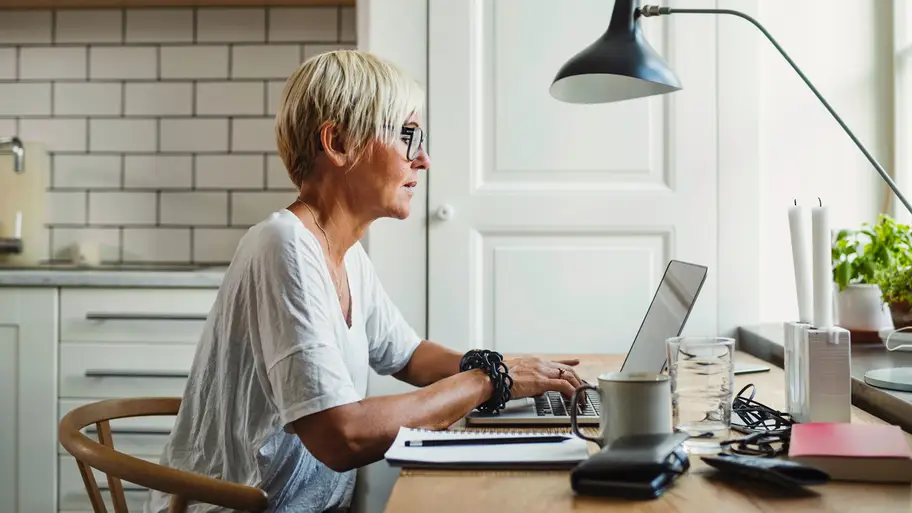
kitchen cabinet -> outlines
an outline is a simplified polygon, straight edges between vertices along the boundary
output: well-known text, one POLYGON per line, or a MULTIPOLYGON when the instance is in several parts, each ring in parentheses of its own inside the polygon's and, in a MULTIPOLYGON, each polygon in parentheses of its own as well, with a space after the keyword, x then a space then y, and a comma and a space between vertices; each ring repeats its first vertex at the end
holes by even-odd
MULTIPOLYGON (((116 397, 181 396, 192 364, 196 346, 218 292, 222 272, 212 270, 203 272, 51 271, 44 273, 0 270, 0 463, 0 513, 17 512, 81 513, 92 510, 74 458, 58 442, 58 425, 64 415, 77 406, 116 397)), ((175 420, 173 416, 155 416, 111 421, 115 449, 135 457, 157 462, 175 420)), ((149 491, 135 484, 125 483, 130 511, 139 511, 149 491)), ((108 511, 113 511, 109 493, 104 489, 101 494, 108 503, 108 511)), ((83 430, 91 438, 98 436, 92 425, 83 430)))
POLYGON ((48 512, 57 510, 53 494, 47 488, 55 484, 57 465, 57 404, 56 383, 57 361, 57 288, 0 288, 0 463, 0 512, 48 512))
POLYGON ((60 8, 72 9, 87 8, 123 8, 176 7, 242 7, 293 6, 355 6, 355 0, 0 0, 0 9, 37 9, 60 8))

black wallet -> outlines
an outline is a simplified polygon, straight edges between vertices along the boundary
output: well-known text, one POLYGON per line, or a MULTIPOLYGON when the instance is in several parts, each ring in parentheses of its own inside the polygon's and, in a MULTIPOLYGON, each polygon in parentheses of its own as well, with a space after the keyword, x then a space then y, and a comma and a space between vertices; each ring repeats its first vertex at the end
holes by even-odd
POLYGON ((715 456, 703 456, 702 460, 716 469, 728 479, 742 479, 751 483, 762 481, 786 491, 800 493, 807 492, 805 486, 825 484, 830 480, 830 476, 825 472, 816 468, 785 459, 726 454, 720 454, 715 456))
POLYGON ((690 465, 688 457, 682 445, 689 435, 682 433, 668 434, 631 435, 619 438, 608 446, 579 464, 571 472, 571 486, 575 492, 584 495, 594 495, 620 497, 631 499, 655 499, 662 495, 680 475, 687 471, 690 465))

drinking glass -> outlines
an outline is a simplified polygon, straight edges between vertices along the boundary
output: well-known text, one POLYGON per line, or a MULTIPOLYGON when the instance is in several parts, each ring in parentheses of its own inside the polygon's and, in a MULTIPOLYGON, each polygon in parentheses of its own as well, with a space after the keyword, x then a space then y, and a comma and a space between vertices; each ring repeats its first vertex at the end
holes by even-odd
POLYGON ((731 407, 733 396, 734 367, 733 363, 734 339, 723 337, 702 337, 680 336, 666 339, 669 372, 671 379, 672 403, 672 417, 674 428, 692 436, 683 444, 688 453, 705 454, 718 453, 721 449, 720 442, 727 439, 731 424, 731 407))

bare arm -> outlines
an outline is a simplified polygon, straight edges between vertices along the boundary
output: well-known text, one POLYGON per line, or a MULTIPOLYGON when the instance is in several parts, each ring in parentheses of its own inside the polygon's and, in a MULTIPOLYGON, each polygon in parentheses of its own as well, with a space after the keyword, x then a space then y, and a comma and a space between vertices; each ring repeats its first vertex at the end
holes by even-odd
POLYGON ((425 340, 421 342, 404 368, 393 375, 395 378, 415 386, 423 387, 449 377, 459 372, 459 365, 463 355, 434 342, 425 340))
POLYGON ((333 470, 340 472, 360 467, 381 459, 396 437, 400 426, 433 429, 445 429, 460 419, 491 396, 492 386, 489 377, 481 370, 472 370, 455 375, 413 392, 400 394, 367 398, 361 401, 333 408, 299 419, 292 423, 295 432, 313 455, 333 470))
MULTIPOLYGON (((412 392, 367 398, 360 401, 332 408, 298 419, 292 423, 295 432, 313 455, 331 469, 340 472, 360 467, 381 459, 402 426, 431 429, 446 429, 491 397, 492 389, 490 378, 480 369, 456 373, 412 392)), ((530 397, 552 390, 569 395, 582 383, 571 367, 577 364, 576 360, 552 362, 531 358, 520 358, 506 361, 513 382, 512 393, 514 398, 530 397)), ((421 355, 417 349, 412 357, 418 370, 422 360, 427 359, 434 371, 407 371, 411 362, 400 372, 419 383, 433 378, 435 373, 451 372, 448 367, 454 353, 437 349, 430 343, 422 345, 421 355)), ((458 367, 458 357, 454 366, 458 367)))

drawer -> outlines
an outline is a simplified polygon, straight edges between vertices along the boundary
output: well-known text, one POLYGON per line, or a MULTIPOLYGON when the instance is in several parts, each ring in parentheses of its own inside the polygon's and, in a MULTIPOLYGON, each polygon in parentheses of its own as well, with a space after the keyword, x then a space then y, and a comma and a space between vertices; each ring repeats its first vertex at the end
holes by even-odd
POLYGON ((92 399, 157 396, 178 397, 182 395, 192 364, 196 346, 183 344, 127 344, 105 343, 61 343, 59 354, 59 398, 92 399))
MULTIPOLYGON (((61 511, 92 511, 92 507, 75 459, 71 456, 59 456, 58 507, 61 511)), ((129 512, 143 512, 143 505, 148 497, 149 493, 148 489, 134 484, 122 481, 125 492, 125 497, 129 512)), ((96 469, 92 469, 97 483, 100 489, 108 511, 114 511, 108 486, 106 475, 96 469)), ((158 458, 141 458, 154 463, 158 463, 158 458)))
MULTIPOLYGON (((115 450, 138 457, 152 457, 156 458, 160 456, 176 419, 174 415, 166 416, 152 416, 115 419, 110 422, 115 450)), ((58 423, 68 412, 77 407, 93 402, 92 400, 76 400, 69 399, 59 401, 58 414, 58 423)), ((83 429, 83 433, 92 439, 97 441, 97 431, 93 424, 83 429)), ((58 444, 59 453, 63 455, 68 454, 62 444, 58 444)))
POLYGON ((76 342, 146 342, 197 343, 209 312, 217 296, 218 289, 119 289, 62 289, 60 297, 60 340, 76 342))

